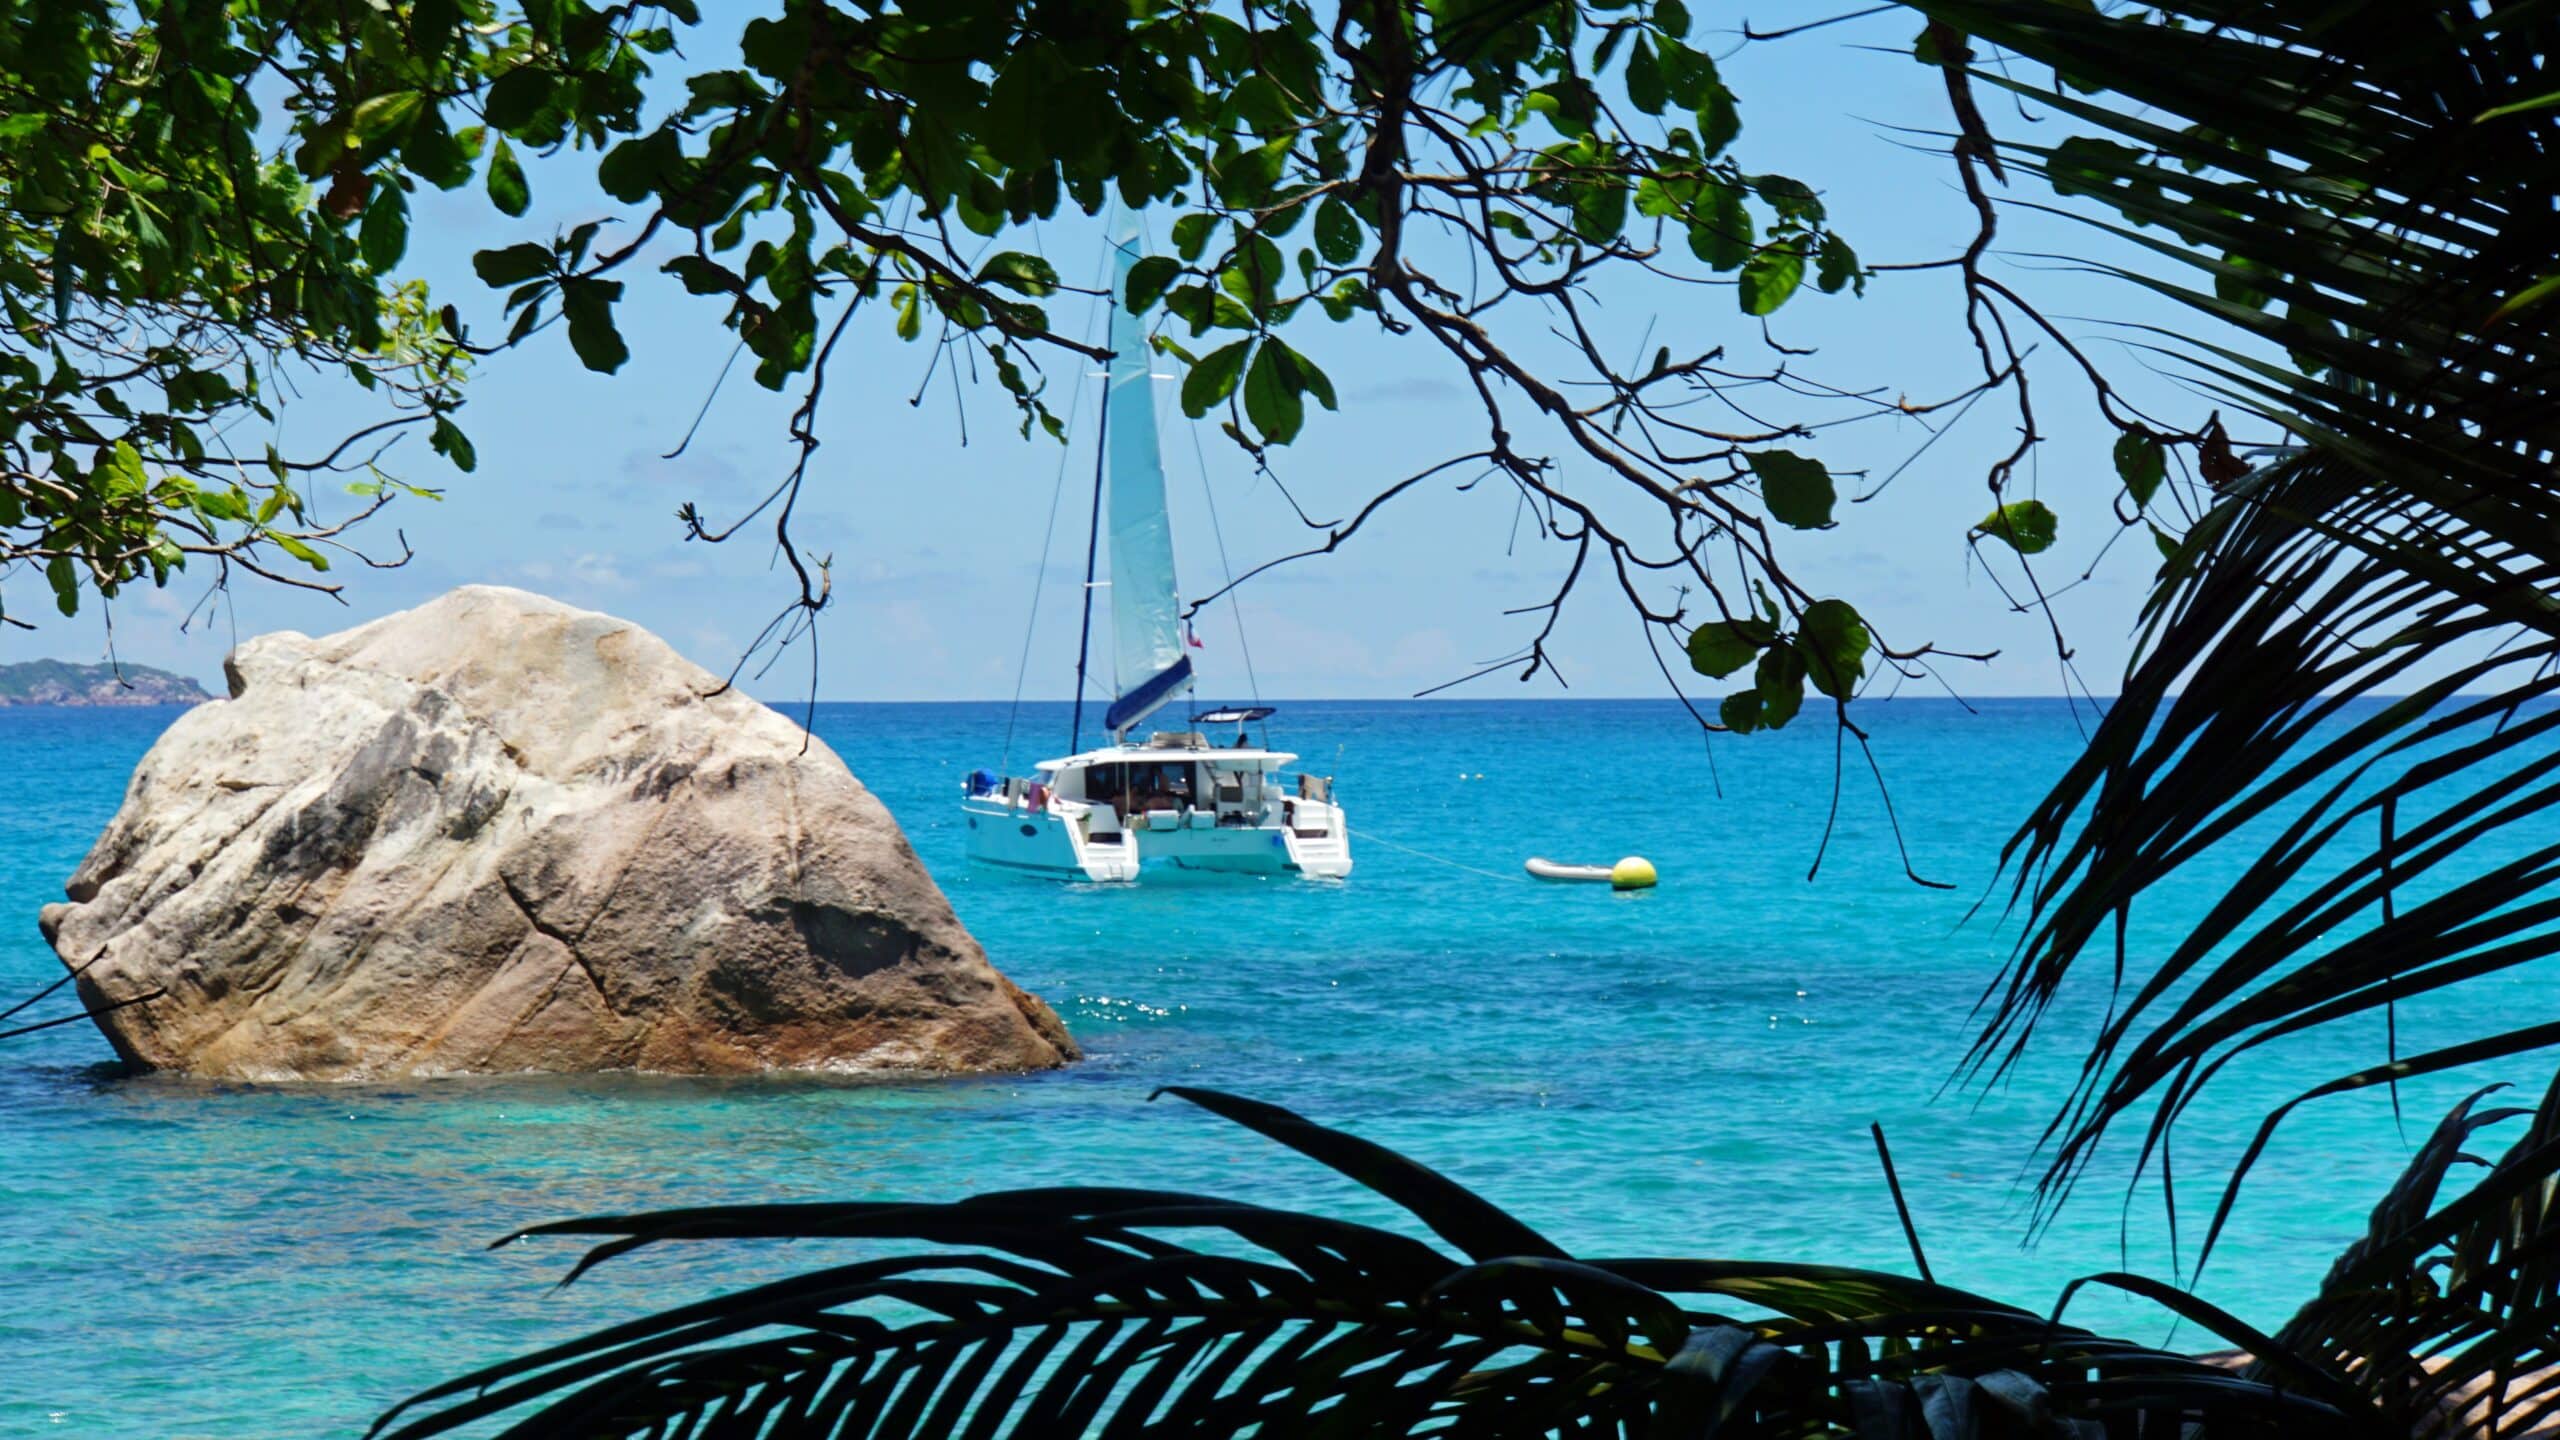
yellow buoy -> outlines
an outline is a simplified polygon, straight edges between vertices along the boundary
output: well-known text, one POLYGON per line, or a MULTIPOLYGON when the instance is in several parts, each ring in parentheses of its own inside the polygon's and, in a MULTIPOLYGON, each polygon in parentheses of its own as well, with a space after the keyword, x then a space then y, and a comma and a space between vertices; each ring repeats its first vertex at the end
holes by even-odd
POLYGON ((1649 860, 1638 856, 1621 858, 1611 869, 1609 877, 1614 888, 1621 891, 1651 888, 1657 884, 1658 876, 1655 868, 1649 860))

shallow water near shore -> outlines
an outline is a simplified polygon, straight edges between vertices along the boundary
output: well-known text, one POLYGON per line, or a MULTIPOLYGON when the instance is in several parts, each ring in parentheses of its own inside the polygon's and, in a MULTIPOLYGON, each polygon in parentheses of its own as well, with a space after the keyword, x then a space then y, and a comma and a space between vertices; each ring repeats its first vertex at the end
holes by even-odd
MULTIPOLYGON (((1356 834, 1348 883, 1165 876, 1129 888, 1054 883, 969 867, 957 804, 960 778, 1004 751, 1005 705, 821 705, 814 728, 888 804, 999 967, 1059 1008, 1089 1057, 1056 1074, 914 1083, 595 1076, 354 1087, 238 1087, 121 1076, 86 1023, 0 1045, 0 1434, 280 1437, 350 1434, 411 1390, 573 1333, 841 1256, 820 1245, 687 1248, 620 1259, 560 1292, 573 1245, 485 1246, 517 1225, 591 1212, 754 1200, 955 1197, 983 1189, 1088 1182, 1209 1190, 1393 1224, 1390 1208, 1311 1163, 1151 1091, 1175 1083, 1247 1093, 1379 1140, 1446 1171, 1581 1253, 1753 1256, 1910 1268, 1866 1128, 1882 1121, 1939 1279, 2040 1308, 2075 1274, 2172 1264, 2155 1196, 2122 1204, 2121 1167, 2103 1172, 2032 1249, 2022 1179, 2103 998, 2087 987, 2008 1086, 1938 1093, 1969 1037, 1967 1012, 2006 949, 1995 906, 1966 924, 2010 832, 2081 740, 2063 701, 1899 702, 1867 715, 1913 869, 1953 890, 1915 886, 1854 745, 1832 833, 1834 732, 1815 722, 1708 750, 1675 703, 1314 703, 1284 707, 1267 739, 1335 777, 1356 834), (1663 884, 1636 895, 1521 878, 1528 854, 1586 863, 1648 855, 1663 884)), ((2243 1200, 2201 1292, 2261 1326, 2280 1322, 2326 1268, 2468 1073, 2407 1087, 2408 1143, 2380 1094, 2314 1105, 2287 1125, 2243 1200)), ((24 996, 61 973, 33 923, 116 807, 132 765, 177 711, 0 710, 0 993, 24 996)), ((2214 1179, 2273 1100, 2381 1055, 2380 1025, 2320 1033, 2216 1083, 2179 1130, 2179 1174, 2214 1179)), ((2552 979, 2536 971, 2401 1014, 2404 1052, 2458 1032, 2469 1010, 2552 1007, 2552 979)), ((2169 933, 2232 877, 2202 867, 2136 923, 2135 946, 2169 933)), ((2129 1301, 2089 1298, 2068 1318, 2152 1342, 2172 1337, 2167 1317, 2129 1301)), ((1065 706, 1025 706, 1011 744, 1014 769, 1066 748, 1065 706)), ((2212 1198, 2199 1178, 2181 1186, 2189 1247, 2212 1198)))

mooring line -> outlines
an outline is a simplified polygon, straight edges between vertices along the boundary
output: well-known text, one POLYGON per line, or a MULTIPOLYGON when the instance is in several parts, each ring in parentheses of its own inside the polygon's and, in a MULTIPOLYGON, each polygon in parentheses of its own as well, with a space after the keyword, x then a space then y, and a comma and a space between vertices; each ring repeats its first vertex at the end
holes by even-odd
POLYGON ((1372 843, 1498 881, 1510 881, 1513 877, 1493 872, 1386 840, 1371 833, 1346 827, 1350 834, 1367 843, 1372 843))

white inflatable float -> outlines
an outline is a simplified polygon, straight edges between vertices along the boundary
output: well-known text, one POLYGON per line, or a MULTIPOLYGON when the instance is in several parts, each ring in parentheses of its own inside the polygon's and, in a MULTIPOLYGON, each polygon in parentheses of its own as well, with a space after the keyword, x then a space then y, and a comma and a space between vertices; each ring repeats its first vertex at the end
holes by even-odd
POLYGON ((1655 867, 1643 857, 1629 856, 1611 865, 1582 865, 1566 864, 1532 856, 1524 864, 1531 877, 1549 881, 1607 883, 1619 890, 1634 890, 1654 887, 1658 879, 1655 867))

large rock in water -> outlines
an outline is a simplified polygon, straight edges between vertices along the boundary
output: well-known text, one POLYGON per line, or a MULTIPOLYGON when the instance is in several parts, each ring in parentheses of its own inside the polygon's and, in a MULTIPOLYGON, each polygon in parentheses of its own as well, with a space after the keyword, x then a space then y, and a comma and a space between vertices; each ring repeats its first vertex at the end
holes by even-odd
POLYGON ((231 696, 178 718, 137 768, 120 811, 39 923, 93 1007, 164 989, 165 994, 98 1019, 120 1055, 151 1068, 241 1080, 348 1079, 506 1071, 1019 1070, 1059 1065, 1077 1053, 1052 1011, 999 975, 958 921, 886 810, 828 748, 632 624, 511 589, 471 586, 416 609, 320 639, 279 632, 243 644, 227 663, 231 696))

